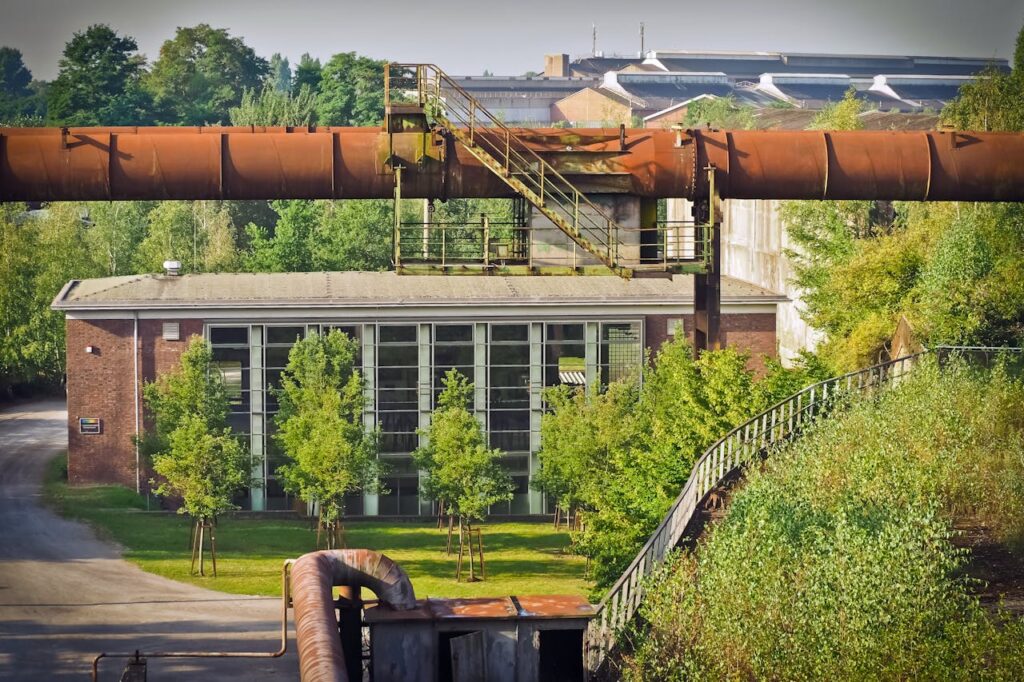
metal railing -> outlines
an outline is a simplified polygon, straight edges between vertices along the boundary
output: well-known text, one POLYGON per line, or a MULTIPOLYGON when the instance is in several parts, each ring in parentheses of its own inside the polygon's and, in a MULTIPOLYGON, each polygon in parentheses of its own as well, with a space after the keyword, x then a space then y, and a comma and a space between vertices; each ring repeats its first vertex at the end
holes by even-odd
MULTIPOLYGON (((874 393, 887 384, 897 383, 906 375, 921 356, 930 352, 926 350, 808 386, 736 427, 705 451, 694 464, 689 477, 670 509, 634 559, 598 605, 586 633, 585 662, 591 675, 598 671, 615 645, 618 635, 635 615, 642 600, 645 580, 650 574, 680 542, 683 533, 706 496, 729 477, 774 445, 790 439, 814 419, 827 414, 853 396, 874 393)), ((935 348, 941 354, 957 350, 950 347, 935 348)))
POLYGON ((388 100, 398 97, 409 97, 460 141, 469 152, 525 198, 579 245, 611 269, 618 270, 619 225, 523 141, 496 116, 491 113, 437 66, 430 64, 388 64, 385 70, 385 87, 388 100))

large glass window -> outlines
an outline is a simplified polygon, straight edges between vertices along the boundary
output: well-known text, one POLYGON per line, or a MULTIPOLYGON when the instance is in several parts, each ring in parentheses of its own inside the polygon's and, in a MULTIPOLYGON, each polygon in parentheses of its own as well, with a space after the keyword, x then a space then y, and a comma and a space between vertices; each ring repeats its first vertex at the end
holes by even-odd
POLYGON ((381 430, 380 453, 409 453, 417 447, 418 407, 417 391, 418 387, 419 365, 417 339, 417 327, 413 325, 381 325, 378 332, 377 361, 377 416, 381 430))
POLYGON ((488 348, 489 364, 488 403, 488 427, 491 447, 498 448, 506 452, 529 452, 530 404, 530 368, 529 325, 490 325, 491 340, 488 348))
POLYGON ((642 364, 643 354, 640 323, 635 322, 627 323, 602 323, 600 341, 600 367, 602 384, 606 385, 611 382, 638 376, 642 364))
POLYGON ((249 330, 248 326, 242 327, 211 327, 209 331, 212 350, 213 367, 217 370, 225 386, 231 410, 227 420, 234 433, 248 437, 250 430, 250 395, 251 383, 250 379, 249 330))
POLYGON ((585 351, 585 325, 581 323, 576 324, 545 324, 545 344, 544 385, 548 387, 564 384, 575 386, 584 386, 586 382, 585 351))
POLYGON ((282 373, 287 367, 290 350, 297 340, 305 336, 307 328, 303 325, 268 325, 265 329, 264 363, 267 390, 266 395, 266 429, 267 476, 265 486, 266 509, 271 510, 284 510, 293 508, 294 501, 283 489, 277 475, 277 469, 288 461, 283 450, 274 437, 277 430, 274 418, 279 408, 279 402, 275 391, 280 388, 282 373))
POLYGON ((381 481, 385 492, 378 497, 378 514, 385 516, 415 516, 420 514, 419 505, 418 472, 411 457, 395 456, 382 456, 380 461, 387 472, 381 481))
MULTIPOLYGON (((473 383, 475 375, 473 325, 435 325, 434 330, 433 359, 433 405, 436 406, 437 398, 443 388, 443 378, 448 371, 455 369, 473 383)), ((471 405, 467 408, 472 409, 471 405)))

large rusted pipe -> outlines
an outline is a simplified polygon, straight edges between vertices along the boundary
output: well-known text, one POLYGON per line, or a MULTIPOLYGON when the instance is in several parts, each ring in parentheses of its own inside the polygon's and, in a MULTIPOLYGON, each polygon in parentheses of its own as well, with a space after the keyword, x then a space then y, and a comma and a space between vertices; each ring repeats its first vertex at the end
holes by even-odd
POLYGON ((406 573, 392 560, 380 553, 363 549, 317 551, 307 554, 296 560, 291 570, 291 588, 301 680, 305 682, 346 682, 348 679, 333 601, 332 589, 336 586, 350 586, 356 592, 363 587, 371 590, 383 604, 393 609, 406 610, 416 608, 416 599, 412 585, 406 573))
MULTIPOLYGON (((439 134, 398 133, 393 140, 378 128, 56 128, 0 129, 0 201, 175 199, 392 198, 395 181, 387 163, 392 150, 436 150, 435 158, 403 160, 402 195, 409 198, 510 197, 507 185, 450 137, 439 134)), ((717 131, 609 130, 522 129, 515 131, 526 147, 542 156, 585 192, 625 193, 643 197, 697 197, 707 195, 705 167, 715 166, 717 186, 723 198, 1024 201, 1024 135, 1013 133, 858 131, 851 132, 717 131)), ((481 137, 498 134, 483 130, 481 137)))

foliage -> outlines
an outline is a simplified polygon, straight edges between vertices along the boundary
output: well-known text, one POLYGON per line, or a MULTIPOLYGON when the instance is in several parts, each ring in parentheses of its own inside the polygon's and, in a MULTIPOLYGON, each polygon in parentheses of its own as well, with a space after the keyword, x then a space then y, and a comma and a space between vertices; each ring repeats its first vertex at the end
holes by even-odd
POLYGON ((913 376, 875 401, 863 401, 841 417, 819 423, 793 444, 772 455, 763 470, 750 471, 745 487, 735 495, 725 518, 693 553, 679 556, 657 575, 640 611, 648 625, 637 633, 640 643, 626 679, 760 678, 789 679, 1012 679, 1024 663, 1024 623, 988 618, 962 576, 965 555, 950 543, 953 514, 974 514, 1006 540, 1019 543, 1024 533, 1024 427, 1018 407, 1024 399, 1024 385, 999 370, 989 377, 957 365, 940 374, 934 364, 919 367, 913 376))
POLYGON ((154 491, 158 495, 181 499, 180 513, 186 513, 198 520, 215 518, 220 513, 235 508, 233 497, 252 483, 249 454, 227 425, 229 406, 227 394, 209 346, 201 337, 193 336, 181 356, 180 366, 177 370, 165 373, 144 386, 143 393, 146 408, 154 425, 139 442, 143 452, 151 457, 153 470, 160 478, 154 491))
POLYGON ((846 92, 842 100, 838 102, 830 102, 819 112, 812 119, 809 129, 814 130, 858 130, 863 128, 863 122, 859 115, 864 112, 864 102, 857 98, 855 89, 852 85, 846 92))
POLYGON ((750 129, 754 127, 753 106, 738 104, 733 96, 721 97, 713 97, 709 96, 692 102, 688 105, 686 113, 686 125, 691 126, 708 126, 716 128, 733 129, 750 129))
POLYGON ((607 587, 619 574, 663 516, 688 476, 699 453, 735 426, 811 380, 805 372, 786 370, 777 363, 768 363, 766 376, 759 382, 747 365, 750 357, 730 349, 705 352, 696 360, 682 333, 674 340, 664 344, 640 383, 634 379, 614 382, 603 392, 578 390, 563 386, 545 391, 547 410, 541 421, 541 471, 535 475, 534 486, 566 507, 583 510, 584 529, 573 536, 575 550, 590 558, 598 588, 607 587))
POLYGON ((348 52, 334 55, 322 68, 317 104, 317 118, 321 125, 332 126, 374 126, 382 124, 384 112, 384 62, 348 52))
POLYGON ((164 42, 145 82, 155 101, 160 122, 181 125, 211 125, 228 123, 230 108, 239 105, 244 91, 259 89, 268 71, 268 64, 239 38, 230 36, 226 29, 215 29, 207 24, 200 24, 194 27, 179 27, 173 38, 164 42))
POLYGON ((430 426, 419 431, 426 443, 413 452, 413 458, 419 468, 427 472, 427 477, 423 485, 423 494, 429 499, 445 504, 445 511, 450 515, 457 516, 462 524, 484 519, 492 505, 512 499, 513 486, 511 478, 500 462, 502 454, 500 450, 487 448, 482 425, 466 406, 473 404, 474 385, 456 369, 449 369, 442 381, 444 388, 439 395, 436 407, 432 414, 430 426))
POLYGON ((0 392, 9 393, 15 385, 33 382, 55 384, 62 380, 65 366, 64 315, 49 308, 53 298, 70 279, 88 278, 102 274, 102 267, 87 244, 86 227, 77 206, 70 204, 56 204, 37 217, 24 212, 24 206, 8 205, 0 208, 0 330, 0 392))
POLYGON ((42 113, 39 100, 31 86, 32 82, 31 73, 25 65, 20 50, 5 46, 0 46, 0 124, 6 122, 17 125, 23 125, 25 118, 32 115, 42 113))
POLYGON ((229 113, 232 126, 312 126, 315 122, 315 96, 308 86, 304 86, 293 96, 290 89, 280 90, 276 84, 266 83, 258 93, 254 90, 246 90, 238 107, 232 107, 229 113))
POLYGON ((298 94, 304 87, 308 87, 314 93, 319 92, 322 73, 322 66, 320 60, 312 58, 308 53, 304 53, 294 71, 292 83, 292 94, 298 94))
POLYGON ((137 272, 162 272, 162 262, 169 259, 181 261, 183 273, 233 271, 237 269, 239 257, 235 245, 235 230, 228 210, 223 203, 208 201, 166 201, 158 203, 148 215, 149 228, 145 238, 140 242, 134 261, 134 266, 137 272))
POLYGON ((49 87, 47 95, 48 105, 47 117, 50 124, 69 126, 117 125, 138 125, 150 122, 151 100, 142 87, 142 79, 145 73, 145 58, 137 53, 137 43, 133 38, 119 35, 107 25, 97 24, 75 33, 64 49, 57 77, 49 87))
POLYGON ((274 53, 269 62, 269 71, 266 83, 272 90, 282 93, 291 93, 292 71, 287 57, 282 57, 281 53, 274 53))
POLYGON ((343 517, 345 495, 362 491, 374 491, 378 474, 376 432, 366 432, 363 423, 363 382, 355 363, 357 344, 337 329, 323 335, 314 333, 296 341, 289 354, 288 365, 282 375, 280 388, 276 392, 281 406, 274 420, 278 428, 275 438, 290 461, 277 470, 285 489, 301 499, 318 503, 321 522, 331 528, 343 517))

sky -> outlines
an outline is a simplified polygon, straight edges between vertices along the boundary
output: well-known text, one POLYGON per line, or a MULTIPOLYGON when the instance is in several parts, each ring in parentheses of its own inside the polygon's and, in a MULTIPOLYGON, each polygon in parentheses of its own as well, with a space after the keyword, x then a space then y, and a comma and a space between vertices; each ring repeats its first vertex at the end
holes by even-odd
POLYGON ((861 53, 1011 58, 1016 34, 1024 24, 1024 0, 649 0, 640 3, 627 0, 435 0, 277 0, 0 0, 0 44, 20 49, 34 77, 49 80, 56 76, 61 49, 74 32, 94 23, 106 23, 137 40, 141 52, 154 60, 162 42, 172 36, 176 27, 207 23, 240 36, 264 58, 278 51, 295 63, 304 51, 324 60, 336 52, 353 51, 377 58, 414 62, 433 62, 455 75, 479 75, 486 69, 497 75, 520 75, 529 70, 542 71, 544 53, 591 54, 593 25, 597 26, 597 49, 605 53, 636 54, 640 48, 639 23, 645 23, 645 49, 664 49, 861 53))

